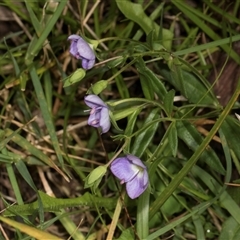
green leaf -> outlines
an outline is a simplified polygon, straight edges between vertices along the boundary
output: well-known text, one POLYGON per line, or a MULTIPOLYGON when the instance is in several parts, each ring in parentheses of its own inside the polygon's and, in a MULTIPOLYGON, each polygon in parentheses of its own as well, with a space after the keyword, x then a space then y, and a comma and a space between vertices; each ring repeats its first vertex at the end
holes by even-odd
MULTIPOLYGON (((138 116, 141 110, 140 108, 138 109, 137 109, 133 112, 132 113, 128 118, 128 123, 124 133, 125 133, 126 136, 131 136, 134 130, 137 119, 138 116)), ((130 147, 131 143, 133 140, 133 138, 129 137, 128 141, 128 145, 125 148, 125 150, 128 154, 130 151, 130 147)))
POLYGON ((139 59, 139 60, 136 64, 138 71, 140 75, 140 79, 142 87, 143 92, 146 98, 151 100, 154 96, 154 92, 156 92, 160 100, 163 100, 165 96, 167 93, 167 91, 165 87, 159 78, 148 68, 143 60, 144 59, 139 59))
POLYGON ((146 66, 142 58, 138 60, 140 61, 136 62, 136 66, 139 73, 141 85, 143 93, 146 99, 153 100, 154 98, 154 92, 153 85, 151 79, 147 77, 146 66))
MULTIPOLYGON (((129 19, 140 25, 140 26, 144 31, 147 35, 153 30, 155 30, 155 35, 154 39, 158 39, 157 33, 161 32, 160 31, 160 27, 149 17, 145 14, 142 4, 133 3, 129 1, 116 1, 118 7, 123 14, 129 19)), ((163 40, 162 38, 162 43, 164 47, 170 50, 172 44, 173 34, 170 30, 162 28, 162 33, 163 40)))
POLYGON ((224 223, 222 226, 222 229, 219 238, 219 240, 227 240, 225 239, 232 240, 239 240, 240 238, 240 226, 238 222, 232 217, 229 217, 224 223))
MULTIPOLYGON (((178 137, 183 140, 188 147, 194 152, 198 149, 204 138, 201 135, 194 126, 190 123, 186 121, 177 121, 176 128, 177 126, 178 137)), ((202 154, 201 153, 200 159, 206 163, 209 167, 221 174, 225 174, 225 170, 220 160, 216 154, 209 145, 202 154)))
MULTIPOLYGON (((114 112, 113 119, 114 117, 115 121, 118 121, 119 120, 127 117, 135 112, 136 112, 136 110, 140 109, 140 111, 142 107, 140 106, 138 107, 137 105, 136 107, 132 107, 124 109, 119 110, 115 110, 114 112)), ((112 121, 112 118, 111 119, 112 121)))
POLYGON ((175 90, 173 89, 171 90, 165 95, 163 103, 164 107, 164 108, 166 111, 169 117, 170 116, 171 116, 173 108, 174 98, 175 94, 175 90))
POLYGON ((169 125, 168 137, 169 145, 173 156, 176 157, 178 146, 178 140, 177 133, 176 122, 172 122, 170 126, 169 125))
POLYGON ((134 143, 131 149, 131 154, 141 157, 151 142, 154 136, 159 124, 159 122, 155 122, 155 123, 152 121, 160 117, 159 113, 157 112, 160 110, 156 109, 153 109, 149 114, 144 123, 142 127, 139 131, 139 134, 136 135, 134 143))
POLYGON ((16 164, 15 165, 21 175, 33 190, 37 191, 37 187, 36 187, 30 174, 25 164, 21 159, 20 161, 16 162, 16 164))
POLYGON ((185 96, 191 103, 200 104, 217 105, 217 103, 215 99, 209 90, 201 83, 199 79, 192 74, 184 70, 182 70, 177 66, 175 71, 168 70, 164 67, 159 68, 160 73, 162 74, 164 78, 185 96), (180 78, 179 77, 178 73, 181 73, 180 78))
POLYGON ((118 7, 123 14, 129 19, 135 22, 140 25, 147 35, 148 34, 154 29, 154 23, 145 13, 142 4, 139 4, 128 1, 116 1, 118 7))
MULTIPOLYGON (((126 84, 126 83, 123 78, 121 74, 118 74, 115 78, 116 86, 117 84, 118 91, 122 99, 125 99, 130 97, 129 90, 126 84)), ((113 74, 116 74, 117 72, 117 70, 116 69, 112 69, 113 74)))
POLYGON ((239 120, 236 119, 230 116, 227 116, 221 127, 222 130, 225 136, 229 146, 234 152, 236 155, 239 160, 240 158, 240 149, 239 145, 240 141, 240 127, 239 120))
POLYGON ((30 5, 28 0, 25 0, 25 4, 29 15, 31 20, 32 26, 33 24, 34 29, 38 36, 40 35, 40 32, 42 29, 40 22, 32 9, 31 5, 30 5))

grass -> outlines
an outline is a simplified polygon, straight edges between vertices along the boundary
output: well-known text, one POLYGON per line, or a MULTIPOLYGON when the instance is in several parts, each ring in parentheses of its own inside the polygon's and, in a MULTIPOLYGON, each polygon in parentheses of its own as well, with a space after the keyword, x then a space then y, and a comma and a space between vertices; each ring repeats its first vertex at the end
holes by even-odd
POLYGON ((2 22, 3 30, 0 37, 0 107, 0 135, 1 193, 0 239, 135 239, 238 239, 240 220, 239 196, 240 154, 239 146, 240 124, 234 113, 239 113, 240 76, 239 69, 239 26, 240 1, 229 4, 222 0, 215 4, 207 0, 200 3, 174 0, 160 3, 156 1, 29 1, 16 3, 6 0, 0 4, 2 15, 8 17, 8 22, 2 22), (127 154, 133 154, 142 160, 147 167, 149 178, 148 189, 139 197, 133 200, 128 197, 125 186, 108 169, 112 161, 127 154), (100 130, 88 125, 89 109, 84 102, 86 94, 96 94, 108 105, 111 122, 110 132, 102 134, 100 130), (72 34, 79 34, 93 47, 97 60, 95 66, 87 71, 81 68, 81 62, 70 55, 68 37, 72 34))

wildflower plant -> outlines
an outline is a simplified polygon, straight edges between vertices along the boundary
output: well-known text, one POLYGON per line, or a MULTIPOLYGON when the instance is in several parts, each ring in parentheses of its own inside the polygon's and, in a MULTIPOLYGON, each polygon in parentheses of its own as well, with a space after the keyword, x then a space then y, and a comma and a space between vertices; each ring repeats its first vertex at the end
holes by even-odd
POLYGON ((17 21, 16 27, 21 29, 17 32, 10 32, 0 40, 1 45, 0 118, 0 148, 2 212, 0 218, 3 235, 11 239, 41 238, 46 239, 93 239, 100 235, 102 239, 197 239, 239 239, 240 209, 238 196, 240 174, 239 159, 240 123, 234 114, 239 112, 239 46, 235 42, 240 40, 238 31, 240 6, 238 1, 228 6, 224 1, 214 4, 209 1, 202 3, 173 0, 164 2, 152 1, 68 1, 26 1, 15 6, 11 1, 5 1, 4 7, 10 12, 11 21, 17 21), (63 232, 47 232, 52 228, 63 232), (215 52, 221 55, 215 58, 215 52), (229 82, 233 84, 230 89, 229 82))

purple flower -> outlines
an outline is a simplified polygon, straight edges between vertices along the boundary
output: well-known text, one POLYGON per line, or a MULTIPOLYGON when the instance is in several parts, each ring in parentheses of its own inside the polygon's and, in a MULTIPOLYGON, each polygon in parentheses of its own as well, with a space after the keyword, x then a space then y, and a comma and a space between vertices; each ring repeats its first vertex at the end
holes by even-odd
POLYGON ((134 199, 138 197, 145 191, 148 186, 148 175, 146 167, 142 162, 140 159, 135 156, 131 155, 126 155, 128 156, 118 158, 114 160, 111 164, 110 168, 112 172, 116 177, 120 179, 120 184, 126 183, 126 189, 127 193, 131 199, 134 199))
POLYGON ((110 120, 108 106, 96 95, 87 95, 84 100, 87 106, 88 106, 91 108, 90 115, 88 120, 88 124, 91 126, 96 127, 101 127, 102 131, 102 133, 106 133, 110 128, 111 125, 110 120))
POLYGON ((91 69, 94 66, 95 62, 95 55, 92 49, 86 41, 79 36, 74 34, 75 35, 70 35, 67 39, 71 41, 70 50, 70 52, 75 58, 83 60, 82 61, 82 67, 87 70, 87 69, 91 69))

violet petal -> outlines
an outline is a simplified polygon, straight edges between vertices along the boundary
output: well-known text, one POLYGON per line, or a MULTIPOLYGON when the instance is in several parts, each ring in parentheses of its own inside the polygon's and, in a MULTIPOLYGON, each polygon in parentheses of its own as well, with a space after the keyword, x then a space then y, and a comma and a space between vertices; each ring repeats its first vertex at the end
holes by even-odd
POLYGON ((88 125, 95 127, 100 127, 100 111, 96 111, 95 113, 89 115, 88 121, 88 125))
POLYGON ((89 60, 82 58, 82 68, 86 69, 87 70, 91 68, 92 67, 89 68, 88 64, 89 66, 89 60))
POLYGON ((111 164, 110 168, 112 172, 116 177, 122 181, 127 182, 131 180, 138 173, 138 169, 132 168, 132 164, 130 163, 126 157, 122 157, 114 160, 111 164))
POLYGON ((108 129, 109 131, 111 125, 110 121, 109 112, 108 108, 104 107, 101 110, 100 122, 99 124, 102 129, 102 133, 104 133, 108 132, 108 129))
POLYGON ((68 40, 75 41, 79 40, 81 37, 75 34, 73 34, 69 36, 68 39, 68 40))
POLYGON ((87 96, 85 96, 84 100, 86 105, 90 107, 91 108, 97 107, 100 106, 108 108, 107 107, 107 106, 97 95, 91 94, 87 96))
POLYGON ((95 59, 95 55, 92 49, 86 41, 80 37, 77 42, 77 48, 79 53, 82 58, 89 60, 95 59))
POLYGON ((78 53, 77 46, 76 48, 76 43, 73 41, 72 41, 70 46, 70 50, 69 50, 71 55, 74 55, 72 56, 77 57, 78 53))
MULTIPOLYGON (((90 59, 88 62, 87 68, 85 69, 90 69, 94 66, 95 62, 95 57, 94 59, 90 59)), ((83 66, 83 63, 82 64, 83 66)))
POLYGON ((146 167, 139 158, 133 155, 127 155, 127 157, 133 164, 138 166, 144 169, 146 169, 146 167))
POLYGON ((132 179, 132 180, 126 183, 126 189, 128 196, 132 199, 134 199, 140 196, 146 189, 148 185, 148 181, 147 180, 147 184, 144 184, 145 179, 144 174, 143 172, 139 172, 136 177, 132 179))

